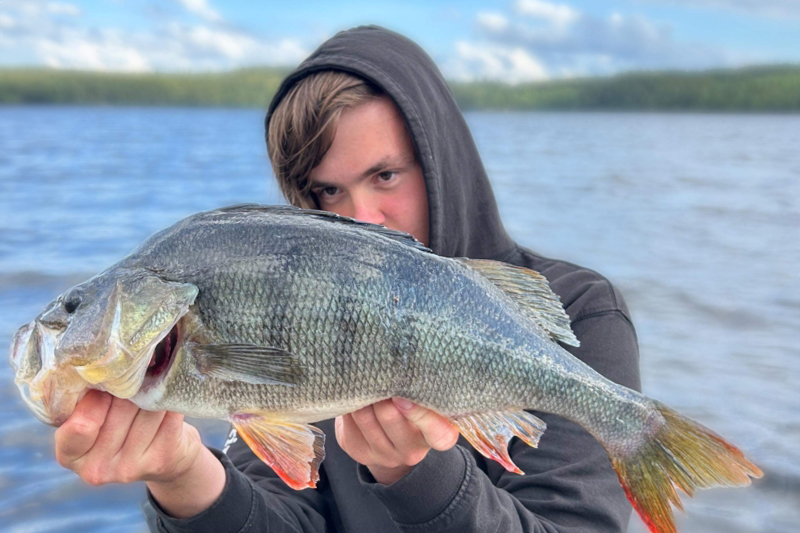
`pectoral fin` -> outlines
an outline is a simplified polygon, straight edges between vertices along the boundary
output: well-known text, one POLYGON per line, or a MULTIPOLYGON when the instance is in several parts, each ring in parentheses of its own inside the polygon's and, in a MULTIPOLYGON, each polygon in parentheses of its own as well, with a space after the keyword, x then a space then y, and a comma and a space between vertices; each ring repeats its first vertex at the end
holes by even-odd
POLYGON ((304 367, 298 359, 287 351, 274 347, 268 347, 245 344, 189 344, 188 349, 197 362, 198 370, 203 374, 227 381, 241 381, 254 384, 276 384, 292 386, 300 382, 304 374, 304 367))
POLYGON ((268 465, 293 489, 315 488, 319 478, 319 467, 325 455, 324 445, 325 435, 320 429, 310 425, 289 423, 272 419, 267 416, 256 413, 236 413, 230 419, 239 434, 257 456, 268 465))
POLYGON ((450 418, 452 422, 471 445, 484 456, 500 463, 507 471, 523 474, 521 470, 514 464, 508 453, 508 445, 513 436, 517 436, 530 446, 537 447, 540 438, 546 428, 545 422, 530 413, 521 410, 518 411, 477 413, 450 418))

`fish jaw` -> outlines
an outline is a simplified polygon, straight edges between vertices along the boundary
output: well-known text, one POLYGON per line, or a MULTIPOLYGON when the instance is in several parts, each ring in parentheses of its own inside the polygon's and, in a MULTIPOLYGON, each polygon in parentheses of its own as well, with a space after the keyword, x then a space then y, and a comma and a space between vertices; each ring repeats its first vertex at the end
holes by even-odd
POLYGON ((55 351, 62 331, 48 327, 35 320, 21 327, 15 334, 10 349, 10 363, 15 372, 15 382, 25 403, 38 419, 49 425, 59 426, 71 415, 78 401, 84 396, 88 389, 88 384, 71 367, 57 367, 55 351))
POLYGON ((45 422, 56 427, 62 425, 73 413, 77 404, 89 390, 89 384, 71 369, 67 368, 60 371, 49 373, 42 385, 42 402, 50 420, 45 422))

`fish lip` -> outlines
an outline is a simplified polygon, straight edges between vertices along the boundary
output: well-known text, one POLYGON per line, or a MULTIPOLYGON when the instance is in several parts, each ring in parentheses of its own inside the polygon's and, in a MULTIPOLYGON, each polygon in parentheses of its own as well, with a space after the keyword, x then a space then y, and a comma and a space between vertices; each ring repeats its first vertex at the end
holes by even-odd
POLYGON ((10 358, 12 367, 15 371, 15 383, 24 402, 39 420, 47 424, 58 427, 66 421, 72 413, 77 402, 85 393, 85 382, 70 375, 65 375, 64 370, 56 364, 56 350, 64 330, 41 322, 38 318, 18 329, 12 341, 10 358))
POLYGON ((17 374, 19 370, 19 362, 21 359, 22 355, 27 349, 31 337, 36 325, 36 321, 32 321, 18 328, 13 337, 9 353, 9 362, 15 374, 15 381, 18 379, 17 374))
POLYGON ((17 385, 23 400, 28 407, 33 412, 37 419, 44 423, 55 427, 59 427, 65 421, 67 417, 58 417, 63 419, 53 418, 41 400, 39 401, 32 400, 30 396, 30 385, 22 383, 17 385))
POLYGON ((34 376, 20 376, 22 359, 28 351, 31 340, 38 338, 39 342, 34 346, 42 367, 45 361, 42 352, 43 343, 41 341, 44 327, 35 320, 20 327, 13 336, 9 357, 11 366, 15 374, 14 381, 24 402, 39 420, 47 424, 57 426, 61 424, 54 418, 47 408, 45 398, 46 391, 37 391, 38 399, 33 400, 33 383, 38 375, 47 369, 41 367, 34 376))

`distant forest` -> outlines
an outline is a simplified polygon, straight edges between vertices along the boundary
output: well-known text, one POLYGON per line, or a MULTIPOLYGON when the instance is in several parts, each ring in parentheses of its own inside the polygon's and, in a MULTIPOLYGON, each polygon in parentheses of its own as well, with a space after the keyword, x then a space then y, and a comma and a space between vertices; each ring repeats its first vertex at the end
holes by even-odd
MULTIPOLYGON (((607 77, 583 78, 511 85, 495 82, 450 83, 451 88, 462 110, 630 110, 771 112, 800 111, 800 66, 761 66, 757 67, 696 72, 634 72, 607 77)), ((273 68, 249 68, 222 73, 190 74, 159 73, 147 74, 104 73, 39 69, 0 69, 0 104, 44 104, 249 107, 265 108, 287 71, 273 68)))

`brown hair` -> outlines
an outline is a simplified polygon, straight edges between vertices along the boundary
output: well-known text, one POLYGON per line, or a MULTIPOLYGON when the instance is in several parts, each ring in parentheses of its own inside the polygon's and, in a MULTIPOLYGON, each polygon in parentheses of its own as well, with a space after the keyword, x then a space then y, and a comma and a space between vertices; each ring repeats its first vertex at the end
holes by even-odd
POLYGON ((319 208, 311 190, 311 184, 308 177, 312 169, 320 164, 333 142, 339 117, 342 111, 383 95, 381 89, 366 80, 341 71, 328 70, 311 74, 298 82, 292 87, 275 109, 270 120, 267 135, 267 147, 273 170, 283 195, 290 204, 306 208, 319 208))

